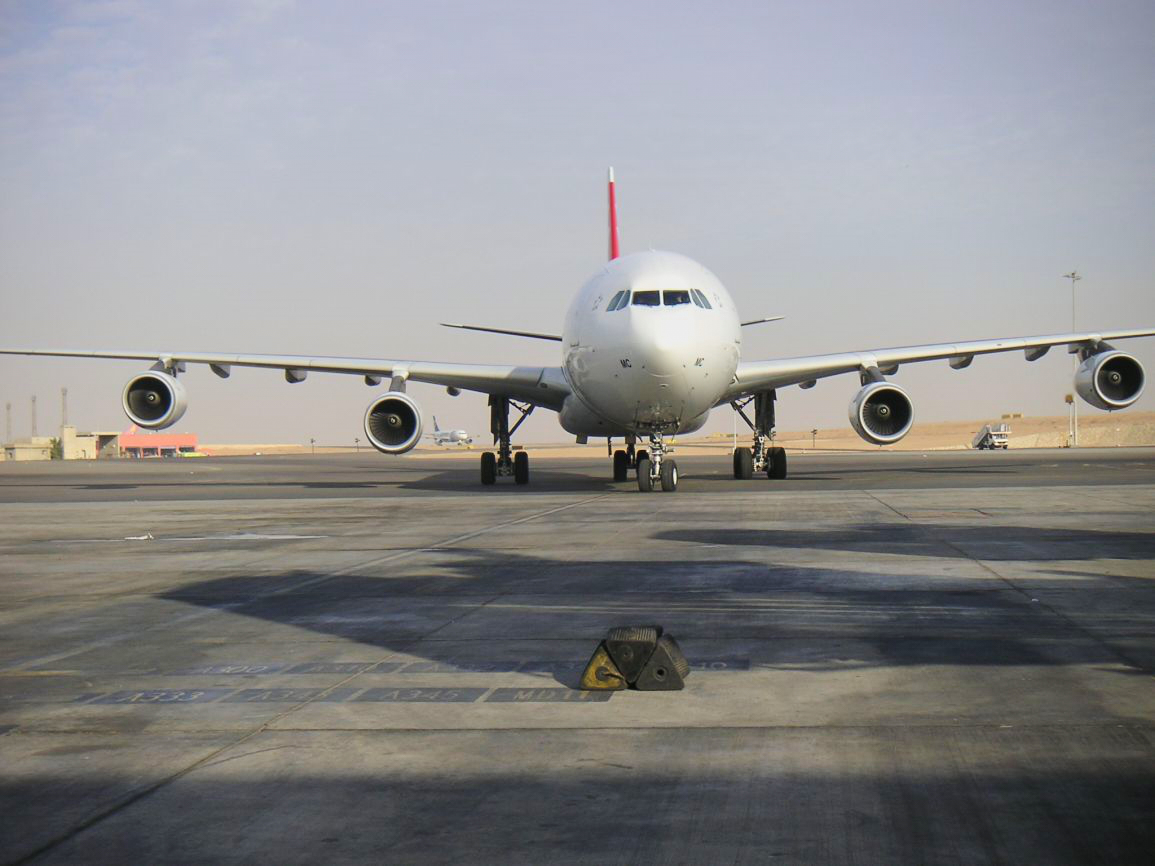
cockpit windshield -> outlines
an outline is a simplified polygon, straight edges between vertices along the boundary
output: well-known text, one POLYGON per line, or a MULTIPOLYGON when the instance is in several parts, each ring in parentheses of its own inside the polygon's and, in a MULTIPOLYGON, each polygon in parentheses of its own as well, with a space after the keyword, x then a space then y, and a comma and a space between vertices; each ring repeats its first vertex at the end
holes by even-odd
POLYGON ((654 290, 648 290, 646 291, 637 291, 633 293, 632 304, 638 306, 649 306, 653 307, 660 306, 661 302, 661 292, 654 290))
POLYGON ((667 306, 674 306, 687 304, 691 304, 691 299, 690 292, 686 290, 667 290, 663 292, 663 303, 667 306))
POLYGON ((606 311, 611 312, 621 309, 628 305, 630 294, 629 290, 621 290, 614 295, 607 306, 606 311))

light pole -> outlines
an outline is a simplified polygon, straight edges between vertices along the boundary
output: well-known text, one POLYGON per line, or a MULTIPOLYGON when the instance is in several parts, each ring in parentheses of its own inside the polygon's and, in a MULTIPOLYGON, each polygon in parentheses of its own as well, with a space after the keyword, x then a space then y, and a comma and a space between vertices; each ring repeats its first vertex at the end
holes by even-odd
MULTIPOLYGON (((1074 270, 1062 277, 1071 281, 1072 317, 1072 333, 1076 327, 1076 302, 1075 283, 1083 278, 1074 270)), ((1072 400, 1072 447, 1078 447, 1078 407, 1077 400, 1072 400)), ((1074 368, 1076 375, 1080 360, 1078 351, 1073 356, 1074 368)))
POLYGON ((310 438, 311 454, 315 455, 315 438, 310 438))

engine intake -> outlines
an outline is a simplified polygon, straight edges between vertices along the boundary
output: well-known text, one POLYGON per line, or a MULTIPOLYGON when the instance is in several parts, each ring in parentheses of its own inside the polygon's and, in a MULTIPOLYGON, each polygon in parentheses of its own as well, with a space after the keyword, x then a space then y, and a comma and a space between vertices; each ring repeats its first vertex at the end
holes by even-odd
POLYGON ((1142 393, 1146 381, 1142 365, 1133 357, 1115 349, 1090 356, 1081 363, 1075 375, 1075 389, 1082 399, 1096 408, 1111 410, 1125 408, 1133 404, 1142 393))
POLYGON ((851 402, 849 408, 850 423, 857 434, 866 441, 880 445, 892 444, 903 438, 909 431, 913 423, 913 405, 905 391, 899 387, 884 381, 870 383, 862 388, 851 402))
POLYGON ((124 411, 132 423, 145 429, 162 429, 172 426, 182 417, 187 408, 187 396, 184 388, 174 375, 163 372, 149 372, 137 376, 130 380, 125 387, 122 398, 124 411))
POLYGON ((420 409, 416 402, 403 392, 390 392, 389 394, 371 403, 366 412, 364 426, 367 439, 374 448, 386 454, 400 454, 409 451, 420 441, 422 433, 422 418, 420 409))

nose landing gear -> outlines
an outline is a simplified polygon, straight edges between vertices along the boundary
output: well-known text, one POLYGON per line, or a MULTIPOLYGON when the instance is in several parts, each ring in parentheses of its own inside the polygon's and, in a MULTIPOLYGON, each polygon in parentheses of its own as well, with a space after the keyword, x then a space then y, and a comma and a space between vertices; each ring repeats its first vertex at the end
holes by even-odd
POLYGON ((765 472, 769 479, 784 479, 787 475, 787 461, 785 449, 772 444, 775 421, 774 403, 776 399, 776 391, 758 392, 742 401, 735 401, 730 404, 755 434, 752 448, 741 447, 734 449, 733 466, 734 478, 742 480, 750 479, 755 472, 765 472), (743 410, 753 400, 755 419, 753 423, 743 410))
POLYGON ((482 485, 494 485, 498 476, 506 477, 513 476, 516 485, 526 485, 529 481, 529 455, 524 451, 513 452, 511 444, 512 435, 533 410, 533 404, 519 404, 508 398, 493 395, 488 399, 491 410, 491 430, 498 453, 486 452, 481 455, 480 472, 482 485), (509 423, 509 412, 511 406, 519 412, 519 418, 511 429, 509 423))
POLYGON ((650 452, 640 451, 637 458, 637 480, 639 491, 649 493, 659 483, 664 492, 676 492, 678 484, 678 471, 676 462, 667 455, 672 454, 672 449, 665 444, 661 433, 650 433, 650 452))

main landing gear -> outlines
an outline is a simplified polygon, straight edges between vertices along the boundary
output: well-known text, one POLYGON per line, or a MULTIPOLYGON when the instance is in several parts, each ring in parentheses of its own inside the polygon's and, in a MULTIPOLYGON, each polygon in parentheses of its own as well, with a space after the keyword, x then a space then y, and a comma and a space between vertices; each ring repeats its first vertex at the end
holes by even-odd
POLYGON ((775 417, 774 403, 776 399, 776 392, 772 390, 758 393, 740 402, 735 400, 731 405, 755 434, 752 448, 740 447, 735 449, 733 455, 733 472, 736 479, 750 479, 755 472, 765 472, 769 479, 784 479, 787 475, 787 461, 785 448, 772 445, 775 417), (743 411, 750 401, 754 402, 754 422, 743 411))
POLYGON ((618 482, 623 482, 627 480, 630 469, 636 468, 638 458, 645 455, 645 451, 635 451, 636 438, 632 433, 625 437, 626 448, 612 451, 612 440, 607 438, 607 447, 611 450, 613 462, 613 481, 618 482))
POLYGON ((533 404, 520 404, 508 398, 497 396, 490 396, 489 401, 491 412, 491 430, 498 453, 488 452, 482 453, 480 469, 482 485, 494 485, 498 476, 513 476, 515 483, 519 485, 527 485, 529 480, 529 455, 524 451, 513 452, 510 442, 512 435, 533 410, 533 404), (512 428, 508 425, 511 405, 520 415, 512 428))

